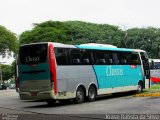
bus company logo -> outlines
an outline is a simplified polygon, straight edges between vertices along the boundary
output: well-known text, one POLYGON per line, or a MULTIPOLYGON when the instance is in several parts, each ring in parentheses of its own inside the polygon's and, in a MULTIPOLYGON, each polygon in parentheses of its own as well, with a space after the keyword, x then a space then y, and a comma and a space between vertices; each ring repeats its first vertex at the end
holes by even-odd
POLYGON ((26 62, 36 62, 40 60, 40 58, 38 57, 32 57, 28 56, 27 58, 26 56, 26 62))
POLYGON ((106 76, 123 76, 124 75, 123 72, 124 74, 123 69, 116 69, 111 67, 113 66, 108 66, 106 69, 106 76))

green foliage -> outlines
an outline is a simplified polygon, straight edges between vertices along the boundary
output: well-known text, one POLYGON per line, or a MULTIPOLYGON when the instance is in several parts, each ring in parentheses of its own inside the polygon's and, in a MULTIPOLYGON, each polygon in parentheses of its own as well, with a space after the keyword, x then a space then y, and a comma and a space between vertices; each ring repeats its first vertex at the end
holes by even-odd
POLYGON ((77 44, 89 42, 106 43, 108 43, 118 45, 117 41, 119 42, 121 38, 120 35, 122 31, 116 26, 114 26, 103 24, 96 24, 84 22, 76 21, 59 22, 57 21, 49 21, 39 24, 33 24, 36 26, 30 31, 26 31, 21 34, 19 38, 21 44, 25 44, 35 42, 58 42, 72 44, 77 44))
POLYGON ((65 43, 69 40, 71 39, 68 34, 67 32, 68 32, 67 28, 64 23, 59 22, 55 22, 47 21, 49 22, 45 22, 41 24, 33 24, 36 26, 30 31, 26 31, 21 34, 19 38, 20 42, 20 44, 24 44, 36 42, 58 42, 65 43))
POLYGON ((15 34, 5 28, 6 27, 0 26, 0 55, 1 55, 5 56, 7 52, 8 55, 12 54, 11 53, 11 51, 16 52, 18 47, 18 44, 17 39, 15 34))
POLYGON ((70 42, 76 43, 83 40, 83 41, 87 42, 102 43, 118 45, 118 43, 120 40, 119 33, 121 33, 121 30, 116 26, 109 25, 105 24, 96 24, 84 22, 78 21, 69 21, 64 23, 67 24, 70 29, 69 28, 69 33, 72 39, 72 41, 70 42))
POLYGON ((110 25, 106 24, 97 24, 85 22, 77 21, 68 21, 64 22, 54 21, 48 21, 38 24, 34 24, 34 28, 30 31, 26 31, 22 33, 19 37, 20 44, 26 44, 36 42, 57 42, 71 44, 95 43, 110 44, 112 44, 118 47, 126 48, 141 49, 142 49, 148 52, 150 58, 160 58, 160 29, 152 28, 134 28, 123 31, 117 26, 110 25))
POLYGON ((124 31, 128 34, 124 37, 126 38, 122 40, 124 47, 136 49, 141 49, 147 51, 150 58, 160 58, 159 52, 160 42, 160 29, 152 28, 134 28, 130 29, 126 31, 124 31))
POLYGON ((11 68, 11 65, 1 65, 2 70, 2 74, 3 78, 1 79, 6 80, 7 80, 11 78, 11 76, 12 78, 14 74, 11 68))

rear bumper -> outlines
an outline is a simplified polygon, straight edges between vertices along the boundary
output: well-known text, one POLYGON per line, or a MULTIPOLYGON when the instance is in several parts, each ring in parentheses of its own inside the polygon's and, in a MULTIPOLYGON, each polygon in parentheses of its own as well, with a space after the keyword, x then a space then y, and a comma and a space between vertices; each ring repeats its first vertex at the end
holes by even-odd
POLYGON ((47 91, 39 92, 35 92, 37 93, 33 95, 32 93, 34 92, 20 92, 19 90, 19 95, 21 100, 42 100, 53 99, 57 99, 56 96, 56 94, 55 96, 53 91, 47 91))

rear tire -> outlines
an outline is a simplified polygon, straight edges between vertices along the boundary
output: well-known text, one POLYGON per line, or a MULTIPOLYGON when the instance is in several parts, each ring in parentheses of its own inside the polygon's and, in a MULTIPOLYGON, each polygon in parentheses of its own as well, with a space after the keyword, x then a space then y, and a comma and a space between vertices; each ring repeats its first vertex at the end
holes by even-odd
POLYGON ((88 101, 90 102, 95 100, 96 98, 96 94, 97 96, 96 92, 97 94, 95 87, 94 86, 90 86, 88 92, 88 101))
POLYGON ((80 87, 79 87, 76 92, 76 96, 75 101, 77 104, 83 103, 84 101, 85 94, 83 89, 80 87))

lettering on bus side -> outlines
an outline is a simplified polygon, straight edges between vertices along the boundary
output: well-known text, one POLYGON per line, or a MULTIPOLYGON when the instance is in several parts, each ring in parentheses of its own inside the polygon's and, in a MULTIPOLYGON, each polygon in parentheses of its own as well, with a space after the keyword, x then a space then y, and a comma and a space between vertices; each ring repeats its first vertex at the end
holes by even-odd
POLYGON ((36 62, 40 60, 40 58, 38 57, 32 57, 28 56, 27 58, 26 56, 26 62, 36 62))
POLYGON ((124 69, 115 69, 111 67, 113 66, 107 66, 106 71, 106 76, 116 76, 114 75, 119 76, 123 76, 124 75, 123 72, 124 74, 123 70, 124 69))

